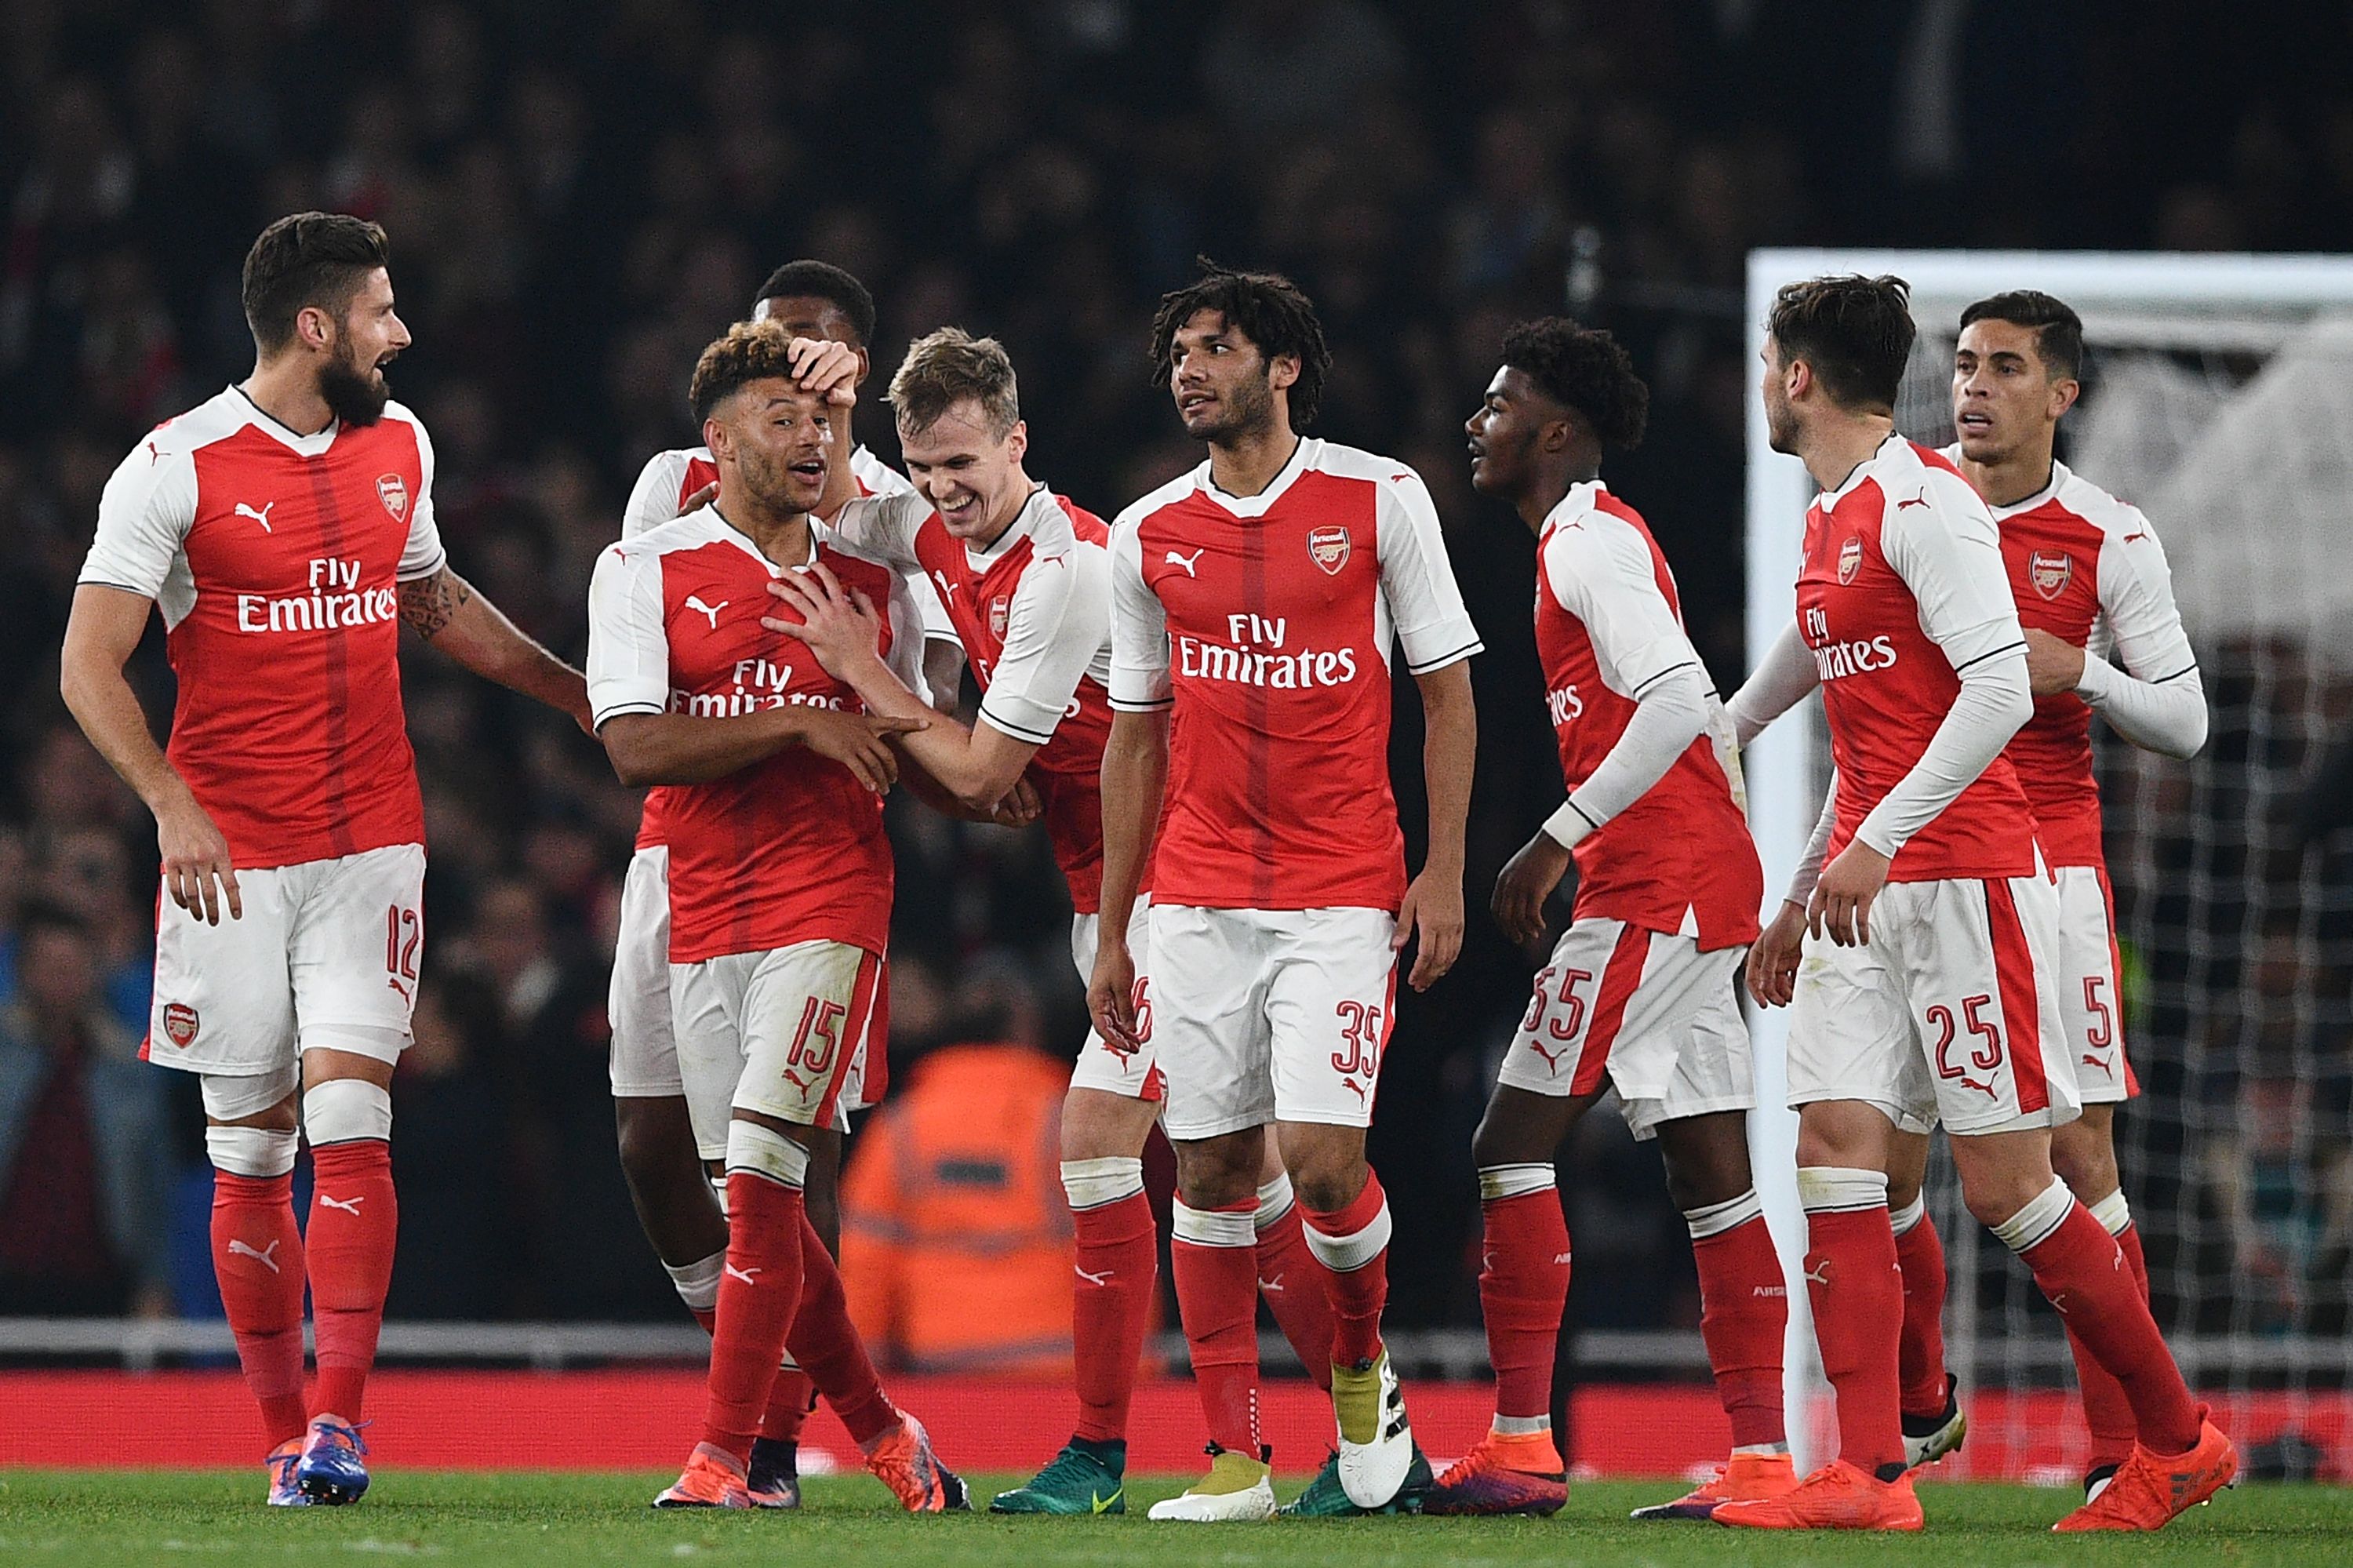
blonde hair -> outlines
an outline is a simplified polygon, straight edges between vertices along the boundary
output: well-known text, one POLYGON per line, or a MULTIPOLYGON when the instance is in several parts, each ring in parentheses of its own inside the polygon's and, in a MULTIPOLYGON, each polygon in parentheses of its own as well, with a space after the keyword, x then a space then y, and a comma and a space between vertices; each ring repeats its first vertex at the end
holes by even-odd
POLYGON ((992 435, 1002 440, 1020 419, 1017 376, 1003 344, 992 337, 975 338, 959 327, 943 327, 915 341, 892 379, 887 396, 902 428, 913 432, 926 429, 956 405, 968 399, 978 402, 992 435))

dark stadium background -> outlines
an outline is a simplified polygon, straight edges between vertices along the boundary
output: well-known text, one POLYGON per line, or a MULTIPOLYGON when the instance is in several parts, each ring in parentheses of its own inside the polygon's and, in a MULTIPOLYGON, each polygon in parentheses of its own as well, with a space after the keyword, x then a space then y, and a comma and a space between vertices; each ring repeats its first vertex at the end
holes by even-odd
MULTIPOLYGON (((1740 674, 1744 256, 1773 242, 2320 250, 2353 246, 2353 9, 1975 0, 1965 46, 1939 54, 1925 5, 1532 0, 1451 7, 1335 0, 721 6, 648 0, 617 5, 0 1, 0 934, 30 897, 68 902, 101 933, 109 1006, 142 1022, 154 847, 151 822, 80 740, 56 698, 56 650, 101 483, 138 435, 250 367, 236 281, 246 245, 270 217, 311 207, 364 213, 391 228, 401 310, 417 338, 391 377, 436 439, 439 517, 456 565, 533 633, 580 658, 587 572, 645 456, 687 440, 686 372, 776 261, 807 254, 849 266, 879 297, 882 374, 913 334, 951 321, 1005 339, 1021 372, 1036 474, 1104 515, 1196 459, 1144 363, 1149 309, 1199 254, 1290 271, 1317 298, 1338 357, 1318 433, 1405 457, 1430 481, 1488 652, 1475 664, 1482 744, 1470 845, 1471 936, 1454 975, 1402 1007, 1373 1150, 1396 1209, 1395 1322, 1472 1325, 1476 1206, 1465 1146, 1530 968, 1482 916, 1493 873, 1559 796, 1526 620, 1533 574, 1525 533, 1467 490, 1459 429, 1514 317, 1566 307, 1625 336, 1653 388, 1651 440, 1609 477, 1650 517, 1680 576, 1689 625, 1726 691, 1740 674)), ((677 1319, 678 1302, 635 1228, 616 1168, 601 1032, 605 956, 637 800, 565 724, 418 652, 407 665, 409 715, 431 813, 428 979, 396 1099, 403 1226, 394 1317, 677 1319)), ((1048 1044, 1067 1052, 1081 1028, 1061 895, 1041 838, 953 827, 901 802, 898 964, 912 972, 896 1052, 1003 1022, 970 1014, 1011 972, 1038 988, 1048 1044)), ((1644 1328, 1696 1322, 1688 1253, 1649 1155, 1596 1118, 1567 1160, 1585 1322, 1644 1328)), ((193 1084, 171 1075, 183 1308, 203 1297, 204 1176, 193 1084)), ((134 672, 160 716, 170 687, 156 638, 134 672)), ((1416 705, 1403 695, 1393 753, 1418 779, 1416 705)), ((860 433, 889 457, 891 429, 870 399, 860 433)), ((14 936, 0 935, 0 988, 16 985, 14 936)))

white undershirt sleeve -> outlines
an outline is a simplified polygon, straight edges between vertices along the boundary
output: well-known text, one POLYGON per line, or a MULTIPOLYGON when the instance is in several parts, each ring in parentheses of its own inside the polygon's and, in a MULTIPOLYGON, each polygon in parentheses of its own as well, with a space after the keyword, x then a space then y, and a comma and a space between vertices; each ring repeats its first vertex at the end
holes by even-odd
POLYGON ((1118 711, 1150 712, 1166 708, 1172 701, 1169 673, 1169 653, 1165 609, 1142 576, 1139 520, 1124 517, 1112 532, 1111 567, 1113 652, 1109 693, 1111 705, 1118 711))
POLYGON ((1833 769, 1816 825, 1793 873, 1786 900, 1802 908, 1808 906, 1819 879, 1830 840, 1834 831, 1837 813, 1837 774, 1833 769))
POLYGON ((914 697, 928 706, 933 704, 924 666, 925 630, 921 609, 906 576, 893 571, 886 610, 890 633, 888 652, 884 654, 884 663, 914 697))
MULTIPOLYGON (((1599 828, 1630 806, 1657 784, 1706 727, 1711 693, 1704 674, 1694 667, 1668 672, 1649 685, 1616 742, 1589 777, 1568 796, 1567 808, 1592 828, 1599 828)), ((1574 848, 1575 839, 1564 839, 1566 846, 1574 848)))
POLYGON ((2154 752, 2180 759, 2194 756, 2205 744, 2209 717, 2200 676, 2170 588, 2169 567, 2159 542, 2137 512, 2124 527, 2110 529, 2100 556, 2098 577, 2103 619, 2111 635, 2116 663, 2089 650, 2075 693, 2130 742, 2154 752))
POLYGON ((1738 745, 1745 748, 1768 726, 1815 690, 1820 682, 1819 666, 1793 620, 1769 648, 1766 657, 1725 705, 1738 745))
POLYGON ((1891 508, 1882 518, 1881 550, 1918 604, 1921 629, 1942 651, 1961 683, 1953 705, 1914 767, 1871 810, 1857 828, 1856 838, 1890 858, 1980 776, 2033 712, 2021 630, 2000 550, 1997 526, 1981 501, 1957 476, 1932 470, 1923 494, 1933 499, 1930 505, 1891 508))
POLYGON ((670 681, 659 556, 650 549, 634 548, 625 542, 607 547, 598 557, 589 591, 589 643, 586 672, 588 694, 596 726, 624 714, 662 714, 669 706, 670 681))

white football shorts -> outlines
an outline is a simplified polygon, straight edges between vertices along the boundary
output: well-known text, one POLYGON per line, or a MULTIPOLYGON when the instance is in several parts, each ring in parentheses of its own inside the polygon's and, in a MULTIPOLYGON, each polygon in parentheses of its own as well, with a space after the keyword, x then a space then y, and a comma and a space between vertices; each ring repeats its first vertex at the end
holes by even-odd
POLYGON ((2124 1036, 2120 965, 2115 934, 2112 893, 2103 868, 2095 866, 2063 866, 2055 870, 2059 907, 2059 932, 2054 961, 2060 1013, 2082 1100, 2085 1105, 2120 1102, 2137 1096, 2140 1088, 2127 1056, 2124 1036))
MULTIPOLYGON (((1071 1086, 1158 1103, 1166 1098, 1166 1080, 1156 1065, 1155 1049, 1147 1038, 1134 1053, 1116 1050, 1092 1027, 1072 1070, 1071 1086)), ((1139 998, 1149 1002, 1149 899, 1139 898, 1132 909, 1128 927, 1128 948, 1136 970, 1139 998)), ((1071 955, 1082 987, 1091 981, 1097 951, 1099 915, 1079 913, 1072 917, 1071 955)))
POLYGON ((2079 1116, 2080 1103, 2050 960, 2057 946, 2058 894, 2046 875, 2011 879, 1958 879, 1887 884, 1870 908, 1868 942, 1845 948, 1809 934, 1802 949, 1788 1028, 1788 1105, 1854 1099, 1876 1106, 1904 1131, 1925 1132, 1939 1122, 1957 1136, 2050 1127, 2079 1116))
POLYGON ((347 856, 237 873, 243 916, 210 925, 174 904, 166 889, 159 895, 150 1034, 142 1054, 158 1065, 210 1075, 246 1075, 285 1072, 305 1049, 326 1047, 393 1061, 407 1041, 423 955, 424 846, 411 843, 382 847, 347 856))
POLYGON ((1388 910, 1351 907, 1271 911, 1154 904, 1150 913, 1149 1035, 1167 1085, 1163 1127, 1171 1139, 1200 1139, 1282 1120, 1366 1128, 1371 1120, 1380 1064, 1393 1023, 1396 978, 1395 920, 1388 910))
POLYGON ((1532 1093, 1563 1097, 1596 1094, 1608 1083, 1617 1088, 1627 1124, 1638 1139, 1652 1138, 1660 1122, 1706 1114, 1750 1109, 1756 1104, 1750 1043, 1735 989, 1744 946, 1701 952, 1693 937, 1658 933, 1608 917, 1577 920, 1561 936, 1547 964, 1535 979, 1531 1004, 1498 1072, 1500 1084, 1532 1093))
POLYGON ((677 1061, 700 1153, 706 1160, 723 1160, 731 1112, 739 1107, 803 1126, 847 1129, 849 1090, 864 1081, 867 1051, 883 1052, 887 1018, 887 985, 882 957, 847 943, 816 940, 670 967, 677 1061))
POLYGON ((614 1097, 670 1097, 684 1094, 674 1040, 668 953, 670 935, 667 845, 657 844, 638 848, 630 861, 622 887, 608 998, 608 1017, 611 1029, 608 1071, 614 1097))

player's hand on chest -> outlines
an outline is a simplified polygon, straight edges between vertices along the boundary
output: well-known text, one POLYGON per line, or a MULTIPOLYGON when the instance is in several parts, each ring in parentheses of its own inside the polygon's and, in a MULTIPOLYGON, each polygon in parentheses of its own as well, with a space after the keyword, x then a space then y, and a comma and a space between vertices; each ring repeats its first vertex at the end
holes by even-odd
POLYGON ((794 705, 818 705, 839 711, 861 711, 849 688, 827 673, 807 646, 792 636, 763 626, 763 619, 798 620, 793 609, 767 590, 767 575, 755 566, 740 572, 689 574, 670 588, 666 623, 673 684, 683 691, 730 699, 730 711, 740 712, 794 705))

